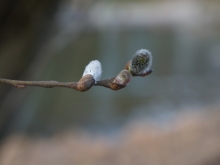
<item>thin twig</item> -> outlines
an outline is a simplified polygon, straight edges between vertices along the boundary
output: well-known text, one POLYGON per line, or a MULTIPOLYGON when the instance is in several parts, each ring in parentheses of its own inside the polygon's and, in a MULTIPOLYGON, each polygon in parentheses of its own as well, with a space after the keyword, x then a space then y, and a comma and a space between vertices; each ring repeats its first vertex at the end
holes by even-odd
POLYGON ((108 88, 110 88, 111 83, 113 82, 116 77, 114 77, 107 79, 98 81, 93 85, 96 86, 102 86, 108 88))
MULTIPOLYGON (((88 90, 93 86, 100 86, 112 89, 113 90, 118 90, 123 88, 127 86, 131 79, 131 77, 130 73, 126 70, 122 70, 116 77, 113 77, 108 79, 102 80, 95 82, 94 78, 93 76, 88 74, 82 77, 79 81, 80 82, 60 82, 52 80, 48 81, 25 81, 6 79, 0 78, 0 83, 7 84, 11 85, 17 88, 22 89, 26 87, 27 86, 34 86, 47 88, 62 87, 70 88, 79 91, 83 92, 88 90)), ((146 76, 152 73, 152 70, 150 70, 145 73, 146 74, 136 75, 132 75, 135 76, 146 76)))
MULTIPOLYGON (((34 86, 48 88, 60 87, 64 87, 74 89, 78 91, 86 91, 84 90, 79 90, 79 82, 60 82, 52 80, 48 81, 24 81, 16 80, 6 79, 0 78, 0 83, 12 85, 13 86, 20 89, 25 88, 27 86, 34 86)), ((114 76, 113 78, 102 80, 97 82, 91 85, 98 86, 102 86, 107 88, 111 88, 111 85, 115 78, 114 76)), ((91 87, 88 87, 85 89, 89 88, 91 87)))
POLYGON ((132 58, 132 60, 128 61, 123 70, 115 77, 99 81, 98 81, 102 73, 101 64, 98 60, 94 60, 89 63, 86 67, 82 77, 78 82, 69 82, 47 81, 23 81, 6 79, 0 78, 0 83, 9 84, 21 89, 26 87, 27 86, 35 86, 48 88, 59 87, 64 87, 74 89, 83 92, 88 90, 93 86, 101 86, 112 89, 113 90, 119 90, 127 86, 127 85, 130 81, 132 76, 139 76, 144 77, 152 73, 153 71, 154 70, 150 69, 152 62, 152 56, 150 52, 148 50, 144 49, 139 49, 132 58))
POLYGON ((35 86, 48 88, 59 87, 64 87, 71 88, 75 89, 77 85, 77 82, 66 82, 50 81, 22 81, 16 80, 4 79, 0 78, 0 83, 9 84, 15 86, 13 87, 21 88, 25 88, 27 86, 35 86))

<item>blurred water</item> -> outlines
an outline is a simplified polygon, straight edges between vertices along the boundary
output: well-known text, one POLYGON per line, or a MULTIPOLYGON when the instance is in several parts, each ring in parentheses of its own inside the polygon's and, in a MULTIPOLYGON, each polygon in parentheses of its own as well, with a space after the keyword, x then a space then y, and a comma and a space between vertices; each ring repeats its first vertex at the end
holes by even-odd
POLYGON ((220 55, 220 30, 208 34, 207 29, 186 28, 172 25, 168 26, 146 26, 133 28, 124 28, 120 27, 111 29, 109 28, 105 29, 89 28, 77 35, 77 38, 50 58, 48 65, 44 68, 39 77, 39 80, 78 81, 82 74, 85 66, 92 60, 97 59, 103 64, 103 74, 102 79, 108 78, 117 75, 137 49, 144 48, 149 49, 153 55, 153 66, 154 72, 146 78, 135 77, 127 87, 119 91, 114 91, 101 87, 94 87, 85 93, 81 93, 73 90, 61 88, 48 89, 36 88, 27 88, 28 92, 19 107, 17 108, 19 113, 11 124, 12 130, 34 133, 43 133, 48 134, 65 129, 72 129, 79 126, 84 128, 97 129, 116 128, 132 118, 154 116, 158 122, 166 120, 175 112, 188 107, 195 107, 213 104, 220 100, 220 63, 219 59, 220 55))
POLYGON ((153 74, 147 77, 135 77, 126 88, 116 92, 102 87, 94 87, 90 90, 84 93, 62 88, 46 89, 34 88, 30 88, 24 102, 19 109, 22 113, 17 118, 13 124, 14 130, 24 130, 30 132, 42 132, 51 133, 55 131, 79 126, 102 129, 118 127, 126 121, 134 117, 158 115, 159 122, 161 119, 161 114, 165 116, 168 113, 177 111, 186 107, 204 106, 219 101, 220 95, 220 87, 218 75, 220 70, 213 69, 210 57, 205 53, 200 52, 208 52, 210 48, 208 44, 205 48, 206 41, 202 41, 196 37, 183 32, 179 33, 166 30, 158 32, 150 29, 142 29, 137 31, 119 32, 86 32, 75 42, 64 52, 57 54, 46 68, 40 79, 45 80, 72 81, 76 81, 81 77, 85 65, 91 60, 96 59, 100 60, 103 66, 103 74, 102 79, 108 78, 116 75, 123 67, 137 49, 142 48, 148 48, 152 53, 154 58, 152 67, 154 70, 153 74))

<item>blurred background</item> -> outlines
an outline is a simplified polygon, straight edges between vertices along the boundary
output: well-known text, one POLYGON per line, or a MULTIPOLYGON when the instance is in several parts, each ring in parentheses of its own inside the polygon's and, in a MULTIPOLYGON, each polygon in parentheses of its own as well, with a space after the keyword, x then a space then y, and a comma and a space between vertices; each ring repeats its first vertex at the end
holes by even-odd
POLYGON ((97 59, 102 63, 103 73, 101 79, 109 78, 117 75, 138 49, 144 48, 150 50, 153 56, 153 73, 146 77, 134 77, 127 87, 116 92, 105 88, 96 86, 83 93, 68 88, 50 88, 28 87, 24 89, 17 89, 8 85, 0 84, 0 165, 9 165, 61 164, 100 165, 186 165, 220 165, 220 159, 220 61, 220 0, 140 0, 136 1, 122 0, 118 1, 114 0, 47 0, 43 1, 31 0, 1 0, 0 5, 0 78, 27 80, 56 80, 61 82, 78 81, 81 77, 85 67, 91 60, 97 59))

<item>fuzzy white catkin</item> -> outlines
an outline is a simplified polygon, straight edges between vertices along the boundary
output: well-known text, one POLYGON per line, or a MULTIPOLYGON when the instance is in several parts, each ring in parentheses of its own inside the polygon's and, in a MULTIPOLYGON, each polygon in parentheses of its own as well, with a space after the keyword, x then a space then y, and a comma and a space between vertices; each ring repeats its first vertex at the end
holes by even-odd
POLYGON ((132 57, 130 66, 130 70, 131 72, 136 74, 140 74, 144 73, 150 69, 152 64, 152 56, 150 51, 145 49, 141 49, 137 51, 136 51, 135 55, 132 57))
POLYGON ((98 60, 94 60, 92 61, 86 66, 84 71, 83 76, 89 74, 93 76, 96 82, 101 78, 102 71, 102 67, 100 62, 98 60))

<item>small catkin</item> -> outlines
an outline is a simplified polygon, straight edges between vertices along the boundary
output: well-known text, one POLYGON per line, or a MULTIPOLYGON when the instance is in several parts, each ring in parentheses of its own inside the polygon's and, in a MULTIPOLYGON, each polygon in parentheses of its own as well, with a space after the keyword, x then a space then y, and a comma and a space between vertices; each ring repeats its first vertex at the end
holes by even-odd
POLYGON ((94 78, 96 83, 101 77, 102 71, 102 67, 100 62, 98 60, 94 60, 90 62, 85 68, 83 75, 84 76, 88 74, 92 75, 94 78))
POLYGON ((150 68, 152 64, 152 57, 151 52, 145 49, 142 49, 138 50, 132 58, 130 63, 129 70, 131 73, 136 74, 141 74, 147 72, 150 68))

